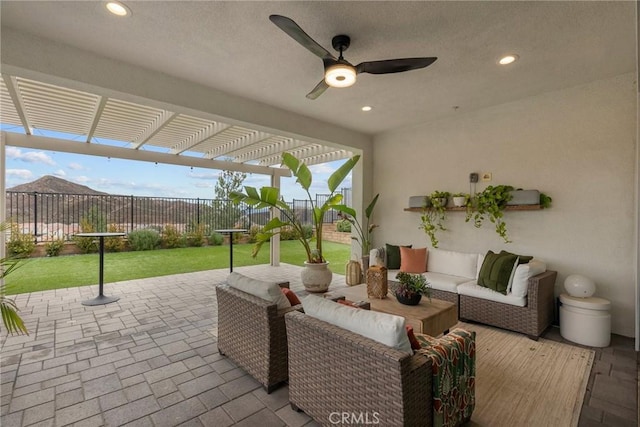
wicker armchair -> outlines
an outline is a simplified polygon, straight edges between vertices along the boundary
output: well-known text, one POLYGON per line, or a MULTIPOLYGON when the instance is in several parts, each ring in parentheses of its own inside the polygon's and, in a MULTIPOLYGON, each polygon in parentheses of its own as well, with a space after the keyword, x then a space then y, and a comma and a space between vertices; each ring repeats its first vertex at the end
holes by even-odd
MULTIPOLYGON (((412 355, 394 349, 362 336, 298 312, 291 312, 285 316, 289 348, 289 398, 293 409, 303 411, 322 425, 358 425, 375 424, 387 427, 404 426, 434 426, 432 391, 433 378, 437 375, 432 372, 432 358, 422 350, 412 355)), ((472 363, 475 371, 475 356, 472 363)))
POLYGON ((245 370, 264 386, 265 390, 270 393, 288 379, 288 371, 287 338, 285 328, 284 314, 293 310, 300 309, 302 306, 294 306, 290 308, 279 310, 276 305, 260 298, 222 284, 216 287, 218 310, 218 348, 220 353, 230 358, 239 366, 245 370))

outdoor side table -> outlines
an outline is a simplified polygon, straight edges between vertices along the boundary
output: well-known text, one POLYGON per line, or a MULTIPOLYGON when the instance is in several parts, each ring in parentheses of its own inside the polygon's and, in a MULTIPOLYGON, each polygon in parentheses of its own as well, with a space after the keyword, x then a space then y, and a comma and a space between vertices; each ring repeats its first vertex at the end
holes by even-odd
POLYGON ((214 230, 217 232, 223 234, 228 234, 229 236, 229 243, 230 263, 230 272, 233 272, 233 234, 236 233, 245 233, 248 231, 245 229, 221 229, 219 230, 214 230))
POLYGON ((119 300, 121 297, 111 297, 103 295, 104 271, 104 237, 120 237, 125 235, 125 233, 119 232, 97 232, 95 233, 79 233, 74 235, 78 237, 84 237, 99 238, 99 295, 96 297, 88 300, 82 301, 82 305, 91 306, 108 304, 119 300))

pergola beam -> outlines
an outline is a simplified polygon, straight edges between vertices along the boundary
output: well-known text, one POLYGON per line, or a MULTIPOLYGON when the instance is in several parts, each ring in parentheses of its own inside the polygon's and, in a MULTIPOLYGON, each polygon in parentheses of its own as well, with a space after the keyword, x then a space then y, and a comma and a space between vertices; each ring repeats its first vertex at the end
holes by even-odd
MULTIPOLYGON (((312 164, 323 163, 317 161, 316 157, 321 155, 326 157, 329 161, 339 160, 347 157, 347 153, 346 150, 341 150, 331 147, 322 146, 317 144, 310 144, 288 151, 293 155, 299 159, 304 161, 308 165, 307 159, 312 159, 317 162, 312 164)), ((281 155, 273 155, 263 158, 259 163, 259 165, 268 166, 278 164, 281 162, 281 155)))
POLYGON ((228 161, 223 161, 164 153, 103 145, 94 143, 90 144, 56 138, 20 134, 7 132, 2 132, 6 145, 19 147, 71 153, 149 162, 161 163, 210 169, 227 170, 273 176, 291 176, 291 172, 287 169, 237 163, 228 161))
POLYGON ((253 161, 279 154, 288 150, 294 149, 308 144, 292 138, 288 138, 283 141, 254 149, 234 157, 234 161, 239 162, 253 161))
POLYGON ((225 143, 213 149, 208 151, 205 155, 206 158, 214 158, 226 155, 243 147, 251 146, 252 145, 265 140, 274 136, 274 135, 264 132, 255 131, 247 135, 245 135, 232 141, 225 143))
POLYGON ((173 146, 171 147, 170 152, 172 154, 180 154, 190 149, 223 132, 231 127, 231 125, 218 122, 214 122, 173 146))
POLYGON ((100 121, 101 116, 107 102, 108 98, 103 96, 99 96, 99 100, 93 113, 93 118, 91 126, 87 134, 86 143, 90 143, 92 139, 96 129, 100 121))
POLYGON ((16 77, 6 74, 2 74, 5 84, 13 103, 17 113, 21 121, 22 125, 25 130, 26 134, 31 135, 33 132, 33 128, 27 116, 26 110, 23 99, 19 90, 16 77))
POLYGON ((150 126, 146 129, 137 137, 132 142, 132 148, 137 150, 147 142, 154 136, 164 128, 173 120, 178 116, 178 113, 173 112, 165 110, 163 110, 161 114, 154 120, 150 126))

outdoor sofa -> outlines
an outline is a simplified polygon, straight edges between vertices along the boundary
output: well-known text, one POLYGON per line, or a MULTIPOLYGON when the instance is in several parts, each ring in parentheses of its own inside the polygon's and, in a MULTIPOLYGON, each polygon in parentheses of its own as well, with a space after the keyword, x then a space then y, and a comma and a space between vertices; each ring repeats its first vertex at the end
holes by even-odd
MULTIPOLYGON (((485 258, 484 254, 458 252, 434 248, 429 248, 423 274, 432 288, 432 297, 458 304, 458 316, 460 320, 478 322, 525 334, 536 340, 554 320, 554 291, 557 272, 546 269, 546 263, 539 259, 533 258, 529 262, 517 265, 512 274, 506 294, 478 285, 478 278, 485 258)), ((397 264, 389 265, 389 255, 397 248, 389 244, 385 248, 373 249, 370 253, 370 264, 388 267, 387 273, 389 281, 396 281, 396 275, 400 270, 397 264)), ((413 253, 404 248, 403 253, 413 253)))

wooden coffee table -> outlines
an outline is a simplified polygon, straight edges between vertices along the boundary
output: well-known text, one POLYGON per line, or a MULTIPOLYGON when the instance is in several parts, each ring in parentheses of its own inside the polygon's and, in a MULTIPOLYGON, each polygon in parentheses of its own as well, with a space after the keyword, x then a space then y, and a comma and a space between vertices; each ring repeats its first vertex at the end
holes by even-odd
POLYGON ((343 294, 348 300, 355 301, 365 301, 369 302, 372 310, 405 317, 407 325, 411 325, 416 333, 423 333, 434 337, 446 332, 458 322, 457 304, 445 301, 423 297, 420 303, 415 306, 406 305, 399 303, 391 293, 384 299, 369 298, 367 294, 367 284, 363 284, 346 288, 336 289, 335 292, 343 294))

